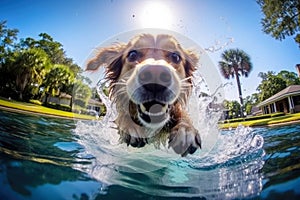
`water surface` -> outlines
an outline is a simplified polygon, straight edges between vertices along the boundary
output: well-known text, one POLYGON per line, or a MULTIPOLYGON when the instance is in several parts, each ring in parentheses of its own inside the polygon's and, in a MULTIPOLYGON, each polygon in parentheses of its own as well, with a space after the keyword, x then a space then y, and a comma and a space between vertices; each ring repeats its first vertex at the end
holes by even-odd
POLYGON ((212 149, 204 154, 197 150, 198 154, 182 158, 163 148, 157 149, 150 145, 144 149, 135 149, 119 143, 113 133, 110 137, 102 137, 100 128, 102 125, 96 122, 87 123, 37 116, 12 113, 0 110, 0 199, 121 199, 162 199, 192 197, 199 199, 300 199, 300 133, 300 125, 296 125, 273 128, 259 128, 249 129, 241 127, 237 130, 221 131, 212 149))

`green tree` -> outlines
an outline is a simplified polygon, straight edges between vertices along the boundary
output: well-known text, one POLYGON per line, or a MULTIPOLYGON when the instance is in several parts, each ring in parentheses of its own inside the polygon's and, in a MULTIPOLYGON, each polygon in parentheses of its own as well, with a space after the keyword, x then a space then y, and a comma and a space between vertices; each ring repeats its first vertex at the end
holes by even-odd
POLYGON ((240 76, 243 76, 248 77, 248 74, 251 72, 252 68, 252 64, 250 60, 250 56, 242 50, 238 49, 228 49, 230 50, 225 50, 221 55, 221 61, 219 61, 219 66, 222 76, 227 79, 234 78, 235 78, 237 82, 238 92, 241 106, 243 107, 243 102, 242 91, 241 87, 240 76))
POLYGON ((276 73, 272 71, 268 71, 267 73, 261 72, 258 75, 262 80, 258 87, 257 86, 257 90, 259 93, 259 102, 263 101, 277 93, 287 87, 291 85, 298 85, 300 84, 300 80, 296 73, 287 71, 286 70, 282 70, 277 75, 276 73))
POLYGON ((37 41, 37 47, 42 48, 48 55, 50 59, 53 64, 66 64, 65 62, 66 58, 65 53, 63 49, 62 44, 56 41, 54 41, 52 37, 46 33, 42 33, 38 35, 42 38, 41 39, 37 41))
POLYGON ((24 39, 22 38, 21 38, 19 43, 18 43, 16 47, 21 50, 22 49, 34 48, 38 48, 37 41, 34 39, 30 37, 28 37, 24 39))
POLYGON ((33 97, 38 98, 42 95, 54 95, 64 92, 71 95, 75 84, 75 77, 79 77, 78 82, 89 81, 86 77, 82 76, 82 70, 72 59, 67 57, 63 48, 62 44, 54 40, 51 36, 46 33, 41 33, 38 40, 28 37, 24 39, 21 39, 19 43, 15 43, 18 31, 17 29, 8 29, 6 25, 6 21, 0 22, 0 72, 1 76, 0 81, 0 96, 12 96, 21 100, 27 100, 33 97))
POLYGON ((0 77, 0 95, 3 96, 9 97, 15 95, 12 93, 14 93, 11 89, 12 84, 10 80, 14 79, 12 78, 14 77, 9 77, 12 75, 9 70, 8 64, 5 64, 10 61, 10 56, 13 55, 12 49, 13 49, 15 45, 15 41, 17 40, 18 29, 11 29, 7 28, 7 21, 0 21, 0 77))
POLYGON ((47 105, 49 95, 55 96, 60 94, 60 92, 64 89, 62 88, 67 88, 74 83, 75 80, 73 72, 70 70, 68 66, 59 64, 57 64, 53 66, 53 67, 46 75, 42 85, 43 90, 46 97, 44 103, 46 103, 47 105))
POLYGON ((287 70, 283 70, 281 71, 276 75, 283 79, 286 83, 286 86, 295 85, 300 85, 300 80, 297 74, 298 73, 293 72, 285 71, 287 70))
POLYGON ((258 87, 257 86, 257 90, 259 93, 259 101, 261 102, 267 99, 275 94, 280 91, 287 87, 286 81, 284 79, 277 75, 273 71, 269 71, 266 73, 260 72, 258 75, 262 80, 258 87))
POLYGON ((1 65, 0 63, 0 96, 7 97, 15 97, 15 74, 11 72, 12 64, 13 63, 15 62, 16 56, 14 52, 9 52, 11 53, 6 53, 5 63, 4 61, 1 65))
POLYGON ((225 109, 229 110, 228 111, 228 116, 230 119, 239 117, 243 116, 241 112, 241 106, 238 101, 232 101, 224 100, 223 104, 225 109))
POLYGON ((300 32, 299 34, 300 26, 300 0, 257 0, 257 2, 261 8, 263 15, 264 13, 264 18, 262 18, 261 23, 263 27, 263 31, 271 36, 276 39, 282 40, 289 36, 294 36, 295 41, 300 46, 300 32))
POLYGON ((75 81, 73 89, 73 95, 72 95, 74 99, 73 104, 77 107, 86 108, 87 105, 89 100, 92 96, 92 89, 86 84, 81 81, 83 80, 79 80, 75 81))
POLYGON ((48 97, 50 94, 55 96, 55 95, 61 93, 59 92, 64 92, 68 94, 72 94, 74 83, 75 78, 74 77, 78 76, 82 73, 82 69, 76 64, 75 64, 71 58, 66 57, 62 44, 56 41, 49 35, 45 33, 39 34, 40 39, 38 40, 29 37, 25 39, 21 39, 19 46, 20 49, 25 49, 35 47, 44 50, 50 58, 51 62, 55 67, 50 71, 45 80, 45 83, 43 84, 44 94, 48 97), (60 75, 64 76, 71 73, 70 80, 66 80, 66 79, 60 76, 60 75))
POLYGON ((24 100, 26 101, 38 94, 39 88, 42 83, 46 73, 50 66, 50 62, 47 55, 43 50, 34 48, 30 48, 28 49, 11 53, 9 57, 3 66, 3 70, 5 71, 5 75, 2 79, 6 82, 5 86, 11 87, 9 89, 16 92, 19 100, 24 100))
POLYGON ((39 35, 40 39, 39 40, 35 40, 35 39, 29 37, 25 39, 21 39, 20 44, 17 46, 21 49, 33 48, 34 47, 43 49, 48 55, 53 65, 54 64, 62 64, 68 66, 73 73, 75 77, 81 73, 82 73, 82 69, 76 64, 73 61, 73 59, 69 58, 65 55, 65 52, 62 44, 54 40, 51 36, 46 33, 42 33, 40 34, 39 35))
POLYGON ((17 35, 19 31, 16 29, 11 29, 7 28, 6 21, 0 21, 0 68, 2 63, 3 64, 7 54, 11 51, 11 48, 13 48, 15 44, 14 42, 17 40, 17 35))
POLYGON ((259 100, 258 93, 253 93, 255 94, 250 95, 245 98, 244 99, 245 110, 247 114, 251 114, 252 107, 258 103, 258 98, 259 100))

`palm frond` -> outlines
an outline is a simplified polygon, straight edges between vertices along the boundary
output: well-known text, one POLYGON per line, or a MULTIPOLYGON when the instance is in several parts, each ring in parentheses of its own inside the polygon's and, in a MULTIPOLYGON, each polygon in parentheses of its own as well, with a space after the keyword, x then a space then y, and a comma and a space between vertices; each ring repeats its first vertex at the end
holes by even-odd
POLYGON ((247 77, 252 70, 252 64, 250 60, 250 56, 245 52, 243 50, 237 49, 228 49, 230 50, 225 50, 221 55, 221 59, 223 60, 219 62, 219 66, 221 73, 224 77, 224 78, 229 79, 230 75, 233 79, 234 78, 236 73, 239 73, 239 75, 247 77))

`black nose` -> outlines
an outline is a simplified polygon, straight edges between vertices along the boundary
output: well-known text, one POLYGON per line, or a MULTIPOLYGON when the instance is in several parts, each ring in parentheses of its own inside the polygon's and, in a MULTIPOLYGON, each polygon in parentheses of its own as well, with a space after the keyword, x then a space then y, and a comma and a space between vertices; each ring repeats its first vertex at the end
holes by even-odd
POLYGON ((167 68, 167 67, 159 65, 149 65, 145 66, 139 71, 138 78, 140 84, 146 89, 152 92, 159 91, 161 91, 165 89, 171 85, 172 78, 170 69, 167 68))

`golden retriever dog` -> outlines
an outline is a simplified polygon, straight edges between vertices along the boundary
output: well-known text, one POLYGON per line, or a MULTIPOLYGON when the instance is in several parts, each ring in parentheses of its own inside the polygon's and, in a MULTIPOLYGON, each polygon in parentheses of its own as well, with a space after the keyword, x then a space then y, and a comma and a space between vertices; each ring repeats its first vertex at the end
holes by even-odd
POLYGON ((120 135, 120 140, 134 147, 142 147, 154 138, 155 135, 164 135, 168 140, 169 146, 178 154, 185 156, 190 153, 193 154, 201 145, 200 135, 193 125, 186 110, 186 105, 192 89, 192 77, 198 62, 198 56, 190 50, 184 49, 173 36, 165 34, 151 35, 153 34, 140 34, 131 39, 127 44, 123 43, 112 44, 111 46, 98 49, 96 54, 87 64, 86 70, 97 70, 100 66, 104 66, 106 70, 106 78, 110 83, 110 97, 115 104, 118 115, 115 121, 120 135))

